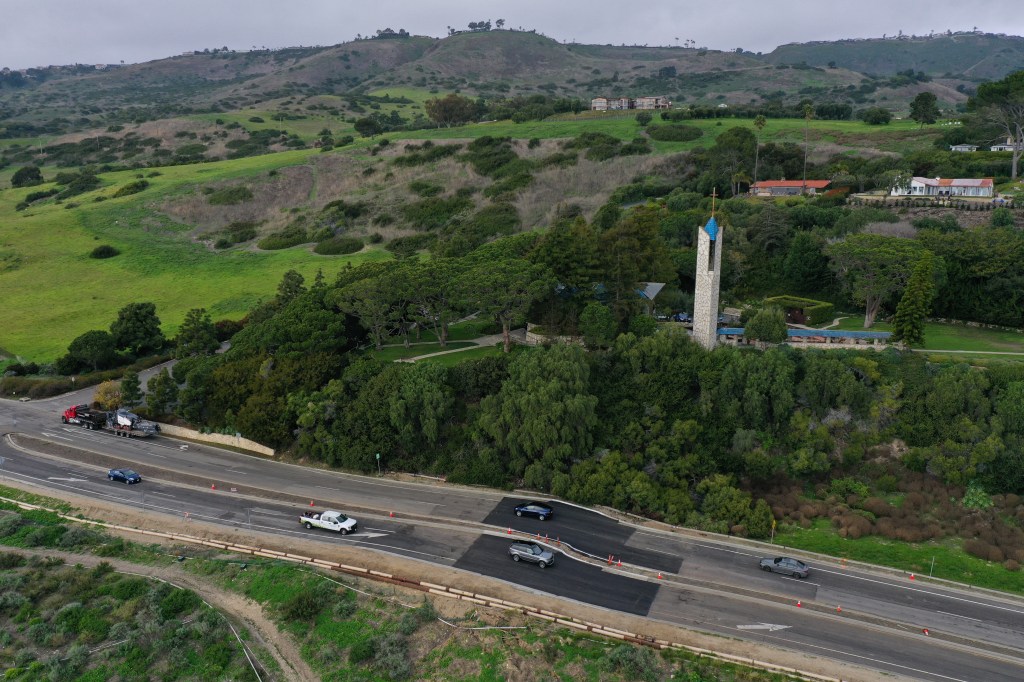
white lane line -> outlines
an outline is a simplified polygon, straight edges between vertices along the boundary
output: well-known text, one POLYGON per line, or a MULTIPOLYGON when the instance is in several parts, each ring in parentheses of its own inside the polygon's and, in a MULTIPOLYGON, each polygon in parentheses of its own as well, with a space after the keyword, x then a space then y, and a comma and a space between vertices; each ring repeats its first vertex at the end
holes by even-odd
POLYGON ((859 580, 888 586, 919 593, 935 597, 948 599, 978 606, 996 609, 1018 614, 1024 615, 1024 610, 974 600, 942 593, 912 587, 905 585, 900 585, 893 583, 848 573, 844 573, 820 568, 815 569, 825 573, 844 576, 859 580))
POLYGON ((286 514, 280 511, 260 508, 249 508, 249 512, 255 512, 266 515, 286 516, 286 515, 290 516, 290 514, 286 514))
POLYGON ((149 495, 153 495, 166 497, 174 499, 176 499, 176 496, 170 494, 152 491, 148 491, 147 494, 149 495))
POLYGON ((917 673, 936 677, 953 682, 971 682, 969 681, 951 677, 929 671, 914 668, 887 661, 840 650, 782 637, 769 635, 760 635, 764 639, 774 639, 833 653, 869 661, 876 663, 911 671, 917 673))
POLYGON ((980 619, 974 618, 952 613, 941 611, 937 611, 937 613, 965 619, 977 622, 984 622, 980 619))
POLYGON ((56 438, 68 441, 72 441, 73 439, 62 436, 56 434, 45 432, 40 432, 45 436, 52 438, 56 438))
MULTIPOLYGON (((968 603, 973 605, 1007 611, 1024 615, 1024 610, 978 601, 943 593, 908 586, 858 575, 847 572, 835 571, 815 566, 811 567, 816 571, 873 583, 942 598, 968 603)), ((692 545, 734 554, 755 557, 759 555, 697 542, 691 542, 692 545)))

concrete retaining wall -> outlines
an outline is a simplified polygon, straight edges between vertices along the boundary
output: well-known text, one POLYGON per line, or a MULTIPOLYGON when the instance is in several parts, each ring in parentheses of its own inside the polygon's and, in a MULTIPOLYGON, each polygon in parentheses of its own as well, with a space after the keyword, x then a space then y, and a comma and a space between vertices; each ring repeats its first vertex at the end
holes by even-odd
POLYGON ((272 457, 275 453, 274 449, 262 445, 253 441, 239 437, 213 433, 203 433, 192 429, 160 423, 161 433, 172 437, 179 437, 197 441, 229 446, 272 457))

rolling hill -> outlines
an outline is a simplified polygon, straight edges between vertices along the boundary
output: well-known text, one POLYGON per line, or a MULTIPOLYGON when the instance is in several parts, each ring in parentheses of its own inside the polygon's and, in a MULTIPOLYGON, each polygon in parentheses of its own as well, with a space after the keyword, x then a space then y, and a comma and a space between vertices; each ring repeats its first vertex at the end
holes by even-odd
POLYGON ((1024 62, 1024 37, 968 32, 950 33, 929 36, 893 36, 888 38, 787 44, 779 47, 764 57, 773 64, 789 64, 804 63, 814 66, 826 66, 833 62, 836 66, 867 74, 892 75, 907 70, 920 71, 933 77, 952 77, 974 81, 998 79, 1021 67, 1024 62))
POLYGON ((1024 38, 975 34, 881 40, 854 40, 781 46, 768 55, 689 48, 565 44, 531 31, 464 32, 441 39, 421 36, 360 40, 328 47, 305 47, 245 52, 222 51, 181 55, 139 64, 113 65, 101 69, 80 65, 29 70, 17 78, 0 78, 0 139, 24 138, 202 113, 219 113, 258 108, 271 109, 286 99, 333 96, 349 99, 387 87, 413 89, 429 95, 452 91, 489 98, 539 94, 587 99, 601 94, 663 94, 680 104, 749 104, 771 99, 793 102, 806 98, 865 106, 880 104, 900 112, 919 91, 932 90, 947 107, 961 104, 974 81, 1000 77, 1022 63, 1024 38), (892 78, 907 69, 924 73, 932 82, 892 78))

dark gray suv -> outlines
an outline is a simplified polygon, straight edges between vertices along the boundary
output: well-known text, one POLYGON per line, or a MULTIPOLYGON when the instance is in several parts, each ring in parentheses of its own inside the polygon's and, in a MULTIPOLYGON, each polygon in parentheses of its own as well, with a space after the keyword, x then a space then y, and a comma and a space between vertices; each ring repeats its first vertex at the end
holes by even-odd
POLYGON ((538 564, 542 569, 554 563, 554 556, 553 552, 544 548, 537 543, 525 541, 515 541, 510 546, 508 552, 511 558, 516 562, 523 561, 532 562, 538 564))

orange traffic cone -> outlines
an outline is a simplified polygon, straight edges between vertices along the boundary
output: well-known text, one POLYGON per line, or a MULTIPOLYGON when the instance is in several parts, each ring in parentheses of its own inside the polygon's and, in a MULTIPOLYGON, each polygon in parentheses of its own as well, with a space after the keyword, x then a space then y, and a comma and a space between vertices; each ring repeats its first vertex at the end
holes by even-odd
POLYGON ((394 518, 394 513, 392 510, 390 513, 389 511, 389 516, 392 518, 394 518))
POLYGON ((802 601, 798 600, 795 607, 802 608, 802 601))
POLYGON ((309 504, 310 508, 311 507, 315 506, 313 500, 311 500, 309 504))
POLYGON ((512 535, 512 531, 511 527, 508 527, 507 535, 508 534, 512 535))
POLYGON ((660 570, 657 576, 658 580, 663 579, 662 572, 661 574, 660 570))
POLYGON ((211 489, 213 490, 217 489, 216 488, 215 484, 211 484, 211 489))
POLYGON ((930 636, 929 630, 927 628, 923 628, 923 630, 922 631, 925 636, 930 636))
POLYGON ((837 609, 837 613, 841 613, 842 612, 842 608, 841 605, 838 605, 836 611, 837 609))
POLYGON ((909 578, 911 581, 915 580, 915 576, 912 572, 909 576, 909 578))
POLYGON ((621 558, 620 557, 617 563, 617 566, 620 567, 622 566, 621 558))

